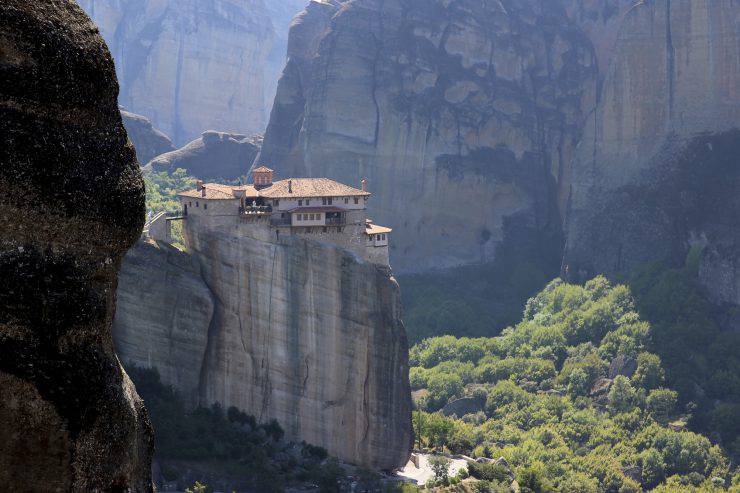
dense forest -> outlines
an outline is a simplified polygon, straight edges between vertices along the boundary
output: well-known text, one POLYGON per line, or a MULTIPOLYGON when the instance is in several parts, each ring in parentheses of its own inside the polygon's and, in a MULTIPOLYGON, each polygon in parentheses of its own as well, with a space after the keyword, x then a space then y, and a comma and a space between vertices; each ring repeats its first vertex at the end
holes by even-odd
POLYGON ((503 457, 517 472, 521 485, 536 491, 709 491, 740 488, 740 477, 733 472, 729 456, 740 453, 738 434, 738 375, 740 364, 730 348, 737 347, 737 333, 720 331, 692 278, 696 251, 683 269, 668 269, 657 264, 641 270, 631 279, 632 291, 625 285, 614 285, 600 276, 581 286, 555 280, 527 302, 521 321, 493 338, 459 338, 447 336, 426 339, 411 348, 411 383, 418 409, 413 416, 418 446, 481 457, 503 457), (462 416, 446 416, 436 411, 463 396, 470 412, 462 416))

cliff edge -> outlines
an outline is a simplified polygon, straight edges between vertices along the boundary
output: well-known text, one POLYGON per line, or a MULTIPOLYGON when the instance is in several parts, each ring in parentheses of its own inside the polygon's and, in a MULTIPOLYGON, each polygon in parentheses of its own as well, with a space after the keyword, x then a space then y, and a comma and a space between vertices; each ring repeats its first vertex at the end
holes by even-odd
POLYGON ((348 462, 380 469, 393 469, 406 463, 412 445, 411 406, 408 378, 408 348, 401 316, 399 288, 388 269, 364 262, 340 247, 294 237, 248 236, 224 229, 209 229, 191 215, 184 226, 190 255, 161 244, 140 242, 124 262, 119 290, 121 305, 115 323, 116 345, 125 364, 157 368, 164 382, 171 384, 195 406, 219 402, 223 407, 235 406, 263 421, 277 419, 289 439, 305 441, 326 448, 330 454, 348 462))

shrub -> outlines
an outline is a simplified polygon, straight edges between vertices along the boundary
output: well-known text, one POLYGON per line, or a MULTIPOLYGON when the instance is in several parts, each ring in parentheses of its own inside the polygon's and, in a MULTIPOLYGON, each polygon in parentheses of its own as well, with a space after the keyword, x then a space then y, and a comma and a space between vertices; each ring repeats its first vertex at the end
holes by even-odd
POLYGON ((469 474, 474 478, 486 481, 501 482, 509 481, 510 477, 509 470, 504 466, 499 464, 489 463, 468 462, 468 468, 469 474))
POLYGON ((678 399, 678 393, 669 389, 657 389, 651 391, 648 396, 646 402, 647 409, 656 419, 663 420, 670 416, 675 410, 678 399))

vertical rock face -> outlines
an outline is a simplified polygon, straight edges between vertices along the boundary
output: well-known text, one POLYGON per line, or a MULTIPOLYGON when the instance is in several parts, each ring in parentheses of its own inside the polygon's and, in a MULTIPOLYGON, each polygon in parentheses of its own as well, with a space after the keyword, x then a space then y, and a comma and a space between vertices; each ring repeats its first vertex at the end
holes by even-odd
POLYGON ((263 131, 274 89, 275 82, 284 63, 286 35, 291 17, 303 7, 304 0, 218 0, 207 2, 198 0, 79 0, 80 4, 98 25, 116 61, 121 87, 120 103, 130 110, 148 117, 180 146, 209 128, 249 134, 263 131))
POLYGON ((387 269, 363 262, 339 247, 290 237, 274 242, 269 234, 263 238, 235 235, 233 229, 208 230, 193 217, 187 218, 186 235, 193 256, 149 244, 139 244, 125 260, 119 292, 121 306, 115 323, 116 344, 125 364, 158 368, 164 382, 172 384, 195 405, 209 405, 215 402, 239 408, 263 421, 277 419, 289 438, 325 447, 331 454, 349 462, 389 470, 406 464, 412 443, 410 392, 408 378, 408 348, 401 318, 399 288, 387 269))
POLYGON ((726 294, 713 296, 718 301, 739 301, 737 280, 725 279, 729 272, 737 272, 740 259, 738 228, 740 184, 737 157, 738 133, 730 130, 740 125, 740 45, 737 28, 740 4, 730 0, 673 1, 645 2, 631 9, 625 16, 606 79, 601 101, 587 125, 573 167, 572 191, 566 228, 567 238, 566 263, 571 274, 580 276, 600 272, 622 272, 641 262, 663 258, 681 263, 692 245, 704 246, 702 277, 707 285, 726 294))
POLYGON ((112 59, 93 24, 73 2, 54 0, 4 0, 0 5, 0 198, 0 276, 4 283, 0 295, 0 441, 0 482, 10 491, 151 491, 152 430, 142 403, 114 353, 110 329, 114 313, 116 280, 121 258, 141 232, 144 209, 144 190, 133 148, 128 143, 116 101, 117 86, 112 59))
POLYGON ((447 1, 360 0, 352 2, 312 2, 292 27, 288 62, 278 90, 260 161, 286 174, 332 177, 344 181, 365 175, 376 192, 373 214, 378 220, 401 229, 394 237, 393 263, 402 270, 438 268, 494 260, 498 248, 508 241, 557 260, 560 254, 560 206, 566 199, 558 191, 557 181, 567 179, 569 158, 580 134, 585 111, 593 105, 598 68, 592 45, 558 2, 509 0, 482 2, 473 0, 447 1))

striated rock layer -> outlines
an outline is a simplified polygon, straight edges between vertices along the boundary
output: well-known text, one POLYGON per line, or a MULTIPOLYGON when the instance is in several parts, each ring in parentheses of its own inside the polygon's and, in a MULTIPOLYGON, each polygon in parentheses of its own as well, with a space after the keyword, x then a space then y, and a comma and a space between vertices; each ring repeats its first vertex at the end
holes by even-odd
POLYGON ((286 39, 291 17, 304 6, 304 0, 163 0, 78 0, 80 4, 98 25, 116 61, 121 88, 120 103, 131 111, 148 117, 180 146, 198 136, 204 130, 214 128, 226 131, 251 134, 263 131, 273 97, 277 79, 284 63, 286 39))
POLYGON ((573 164, 573 177, 566 225, 567 245, 564 264, 571 276, 582 278, 601 272, 623 272, 641 263, 663 258, 682 265, 691 246, 704 248, 700 276, 715 301, 740 303, 740 286, 737 275, 740 264, 740 201, 740 166, 737 159, 738 132, 731 129, 740 127, 740 47, 737 26, 740 4, 731 0, 678 0, 640 3, 625 15, 605 83, 601 100, 585 129, 583 140, 573 164))
POLYGON ((349 462, 386 470, 405 465, 412 443, 410 392, 408 378, 408 348, 401 318, 399 289, 389 270, 364 262, 337 246, 288 237, 276 242, 270 231, 239 229, 239 238, 233 225, 210 230, 193 216, 186 221, 186 236, 192 256, 161 245, 140 243, 125 260, 119 292, 121 305, 115 324, 116 344, 125 364, 158 368, 164 382, 172 384, 195 405, 209 405, 215 402, 240 408, 262 421, 277 419, 289 438, 325 447, 330 454, 349 462))
POLYGON ((116 101, 118 88, 112 58, 93 24, 74 2, 63 0, 4 0, 0 4, 0 260, 0 422, 0 482, 6 491, 151 491, 152 431, 147 412, 114 352, 111 334, 118 269, 123 256, 141 232, 144 216, 144 189, 133 147, 129 145, 116 101))
POLYGON ((548 0, 456 1, 426 0, 361 0, 350 2, 312 2, 292 25, 288 62, 280 82, 260 161, 285 175, 327 176, 346 182, 365 175, 376 192, 372 214, 378 221, 396 228, 392 254, 394 265, 404 272, 492 261, 507 242, 558 265, 561 250, 559 210, 566 196, 561 194, 557 184, 568 177, 568 163, 578 140, 585 116, 595 100, 598 65, 592 45, 559 3, 548 0))

